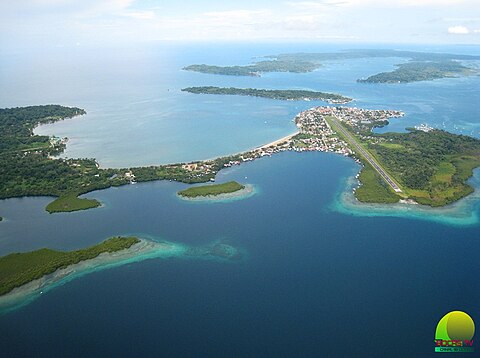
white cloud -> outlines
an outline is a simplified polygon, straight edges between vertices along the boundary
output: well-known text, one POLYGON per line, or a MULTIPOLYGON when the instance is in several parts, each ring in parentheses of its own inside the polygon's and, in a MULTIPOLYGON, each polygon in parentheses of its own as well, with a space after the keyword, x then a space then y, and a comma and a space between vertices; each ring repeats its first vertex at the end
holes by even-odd
POLYGON ((154 19, 155 17, 155 13, 156 12, 148 10, 150 11, 127 11, 123 13, 122 12, 122 16, 133 18, 133 19, 146 20, 154 19))
POLYGON ((186 39, 190 40, 199 39, 255 39, 264 36, 274 28, 279 20, 275 13, 269 10, 240 10, 218 11, 208 12, 192 15, 175 16, 175 17, 158 15, 155 21, 151 22, 152 30, 149 34, 165 39, 186 39), (175 35, 169 38, 170 34, 175 35))
POLYGON ((134 0, 105 0, 99 1, 85 0, 81 3, 84 7, 84 10, 79 12, 78 16, 89 17, 95 17, 103 15, 123 15, 128 12, 128 8, 133 4, 134 0))
POLYGON ((320 20, 317 16, 311 15, 295 15, 289 16, 284 18, 282 22, 286 30, 295 31, 315 31, 320 25, 320 20))
POLYGON ((185 22, 185 28, 193 30, 195 34, 202 32, 207 36, 206 34, 223 37, 233 33, 233 37, 244 36, 247 34, 254 35, 255 28, 262 27, 275 21, 276 18, 274 13, 268 10, 244 10, 240 9, 238 10, 222 11, 208 12, 194 16, 185 18, 180 20, 185 22))
POLYGON ((388 1, 382 0, 323 0, 319 1, 288 1, 286 4, 297 9, 304 10, 319 10, 328 7, 366 7, 376 5, 387 8, 396 7, 424 7, 433 5, 438 6, 452 6, 470 2, 473 0, 392 0, 388 1))
POLYGON ((468 2, 468 0, 398 0, 392 2, 398 2, 400 6, 401 5, 408 6, 424 6, 437 5, 450 6, 468 2))
POLYGON ((462 18, 452 17, 446 17, 448 18, 444 18, 441 20, 448 22, 463 22, 461 23, 470 22, 480 22, 480 17, 466 17, 462 18))
POLYGON ((205 6, 198 6, 197 0, 183 0, 181 7, 166 1, 114 0, 0 0, 0 30, 4 38, 10 37, 26 43, 36 43, 37 39, 48 41, 59 33, 66 39, 86 43, 90 41, 125 41, 173 39, 199 40, 274 39, 356 39, 370 41, 390 41, 394 39, 407 42, 444 42, 480 40, 480 18, 476 12, 480 0, 281 0, 271 7, 271 0, 255 0, 256 4, 250 4, 248 8, 234 7, 233 2, 226 1, 220 10, 212 4, 205 6), (458 36, 445 36, 447 31, 458 36))
POLYGON ((470 32, 468 28, 464 26, 453 26, 448 28, 448 33, 453 34, 467 34, 470 32))
POLYGON ((232 10, 230 11, 220 11, 203 13, 202 16, 207 18, 208 21, 212 21, 217 24, 247 23, 256 22, 263 22, 272 13, 267 10, 254 10, 256 11, 248 10, 232 10))
POLYGON ((294 2, 290 1, 285 3, 285 4, 298 10, 302 10, 313 11, 318 10, 325 9, 325 7, 337 6, 348 5, 349 1, 347 0, 344 1, 340 0, 327 0, 323 1, 304 1, 294 2))

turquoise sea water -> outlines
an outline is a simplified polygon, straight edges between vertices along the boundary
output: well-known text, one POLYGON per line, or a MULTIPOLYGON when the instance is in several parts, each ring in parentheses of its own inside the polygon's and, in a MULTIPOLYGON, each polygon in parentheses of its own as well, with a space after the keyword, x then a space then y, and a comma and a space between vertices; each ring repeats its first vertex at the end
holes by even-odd
MULTIPOLYGON (((434 332, 438 320, 450 310, 464 310, 478 321, 480 289, 473 279, 480 274, 477 255, 480 251, 477 194, 442 213, 414 211, 401 206, 387 212, 382 207, 360 207, 349 200, 350 180, 359 168, 351 159, 324 153, 283 153, 219 172, 217 182, 233 180, 253 184, 258 192, 248 199, 203 205, 179 200, 176 193, 188 185, 172 182, 153 182, 103 190, 85 195, 101 200, 103 207, 83 212, 50 215, 43 210, 51 198, 19 198, 0 201, 0 255, 46 247, 68 250, 92 245, 112 235, 137 234, 199 248, 219 239, 242 250, 245 259, 228 263, 221 260, 145 260, 94 272, 55 288, 20 309, 0 317, 1 350, 8 356, 192 356, 359 356, 432 356, 434 332)), ((68 157, 95 156, 103 166, 139 165, 201 159, 244 150, 285 135, 294 129, 293 115, 322 102, 286 102, 240 97, 195 96, 178 92, 183 86, 210 85, 268 88, 303 88, 337 92, 357 99, 351 106, 405 110, 406 117, 391 122, 392 131, 423 123, 480 137, 478 111, 480 76, 403 85, 359 85, 355 79, 392 68, 400 59, 342 61, 326 65, 312 74, 267 74, 260 78, 224 77, 183 72, 178 69, 191 63, 246 64, 255 56, 298 51, 332 51, 340 47, 308 44, 286 45, 186 45, 133 50, 72 51, 59 56, 28 57, 22 53, 2 60, 0 105, 4 107, 42 103, 58 103, 85 107, 89 115, 40 128, 37 132, 69 136, 68 157)), ((480 47, 457 47, 431 50, 480 54, 480 47)), ((471 183, 478 188, 478 171, 471 183)))
POLYGON ((42 278, 43 282, 36 285, 28 290, 24 289, 23 293, 16 293, 16 296, 12 295, 2 296, 0 299, 0 315, 7 314, 24 306, 31 303, 36 299, 56 288, 81 277, 95 272, 150 259, 180 258, 187 257, 186 253, 188 248, 178 244, 168 243, 151 237, 147 238, 143 235, 136 235, 151 243, 161 243, 162 246, 143 252, 132 255, 117 258, 117 259, 96 259, 83 262, 72 268, 68 268, 66 273, 59 274, 55 273, 42 278))
MULTIPOLYGON (((385 205, 383 204, 367 204, 358 202, 354 196, 353 189, 358 186, 358 181, 353 175, 345 178, 345 185, 339 188, 335 199, 329 207, 333 210, 349 215, 372 217, 384 216, 403 217, 436 222, 441 224, 461 227, 464 226, 479 226, 480 191, 477 190, 467 197, 450 205, 443 207, 435 208, 419 205, 414 205, 406 203, 401 203, 385 205)), ((475 188, 480 188, 480 171, 476 169, 473 176, 469 179, 468 183, 475 188)), ((358 168, 354 168, 354 174, 358 174, 358 168)))

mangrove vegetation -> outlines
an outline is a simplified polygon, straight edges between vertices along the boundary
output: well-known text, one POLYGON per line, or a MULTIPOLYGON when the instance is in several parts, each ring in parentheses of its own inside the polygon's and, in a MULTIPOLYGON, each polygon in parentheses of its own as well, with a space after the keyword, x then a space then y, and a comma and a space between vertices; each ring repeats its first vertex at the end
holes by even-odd
POLYGON ((246 186, 242 185, 235 181, 231 181, 224 183, 220 184, 216 184, 192 187, 178 192, 178 195, 188 198, 204 197, 209 196, 217 196, 223 194, 232 193, 244 189, 246 186))
POLYGON ((15 288, 19 287, 44 276, 55 272, 55 271, 86 260, 92 259, 103 253, 110 253, 120 251, 128 248, 141 241, 135 237, 113 237, 101 243, 85 249, 70 251, 58 251, 45 248, 25 253, 13 253, 6 256, 0 257, 0 288, 0 295, 7 294, 15 288))

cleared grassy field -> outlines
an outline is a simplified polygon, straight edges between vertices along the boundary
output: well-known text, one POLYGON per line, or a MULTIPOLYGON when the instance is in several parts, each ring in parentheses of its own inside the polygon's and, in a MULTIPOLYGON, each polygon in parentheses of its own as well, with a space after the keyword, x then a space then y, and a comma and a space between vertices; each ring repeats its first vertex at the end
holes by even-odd
MULTIPOLYGON (((364 166, 358 180, 363 184, 355 192, 357 199, 363 202, 392 203, 402 198, 414 199, 418 203, 434 207, 447 205, 464 197, 473 192, 473 188, 465 182, 473 173, 473 169, 480 166, 480 142, 474 138, 452 134, 447 132, 437 130, 426 133, 419 131, 411 131, 407 133, 387 133, 382 135, 362 136, 348 130, 365 152, 367 152, 403 191, 395 194, 386 184, 366 159, 362 153, 356 153, 364 166)), ((351 141, 340 131, 332 118, 326 117, 327 122, 335 129, 339 137, 351 145, 351 141)))
POLYGON ((399 201, 400 197, 396 194, 393 191, 385 182, 375 170, 372 166, 367 163, 366 162, 364 167, 359 174, 359 178, 361 185, 356 189, 355 196, 359 201, 369 203, 395 203, 399 201))
POLYGON ((472 175, 472 170, 480 165, 480 160, 472 156, 454 156, 441 163, 432 177, 427 189, 408 189, 407 194, 418 202, 422 204, 433 206, 443 206, 455 201, 473 192, 473 188, 464 182, 472 175))
POLYGON ((380 145, 387 148, 401 150, 406 148, 402 145, 394 143, 380 143, 380 145))

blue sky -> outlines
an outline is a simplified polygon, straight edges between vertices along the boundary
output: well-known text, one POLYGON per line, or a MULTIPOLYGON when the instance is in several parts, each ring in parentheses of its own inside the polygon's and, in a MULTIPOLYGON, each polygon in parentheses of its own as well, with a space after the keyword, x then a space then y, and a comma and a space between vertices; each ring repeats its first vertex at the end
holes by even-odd
POLYGON ((180 0, 171 1, 134 0, 14 0, 0 2, 0 41, 5 44, 17 44, 25 46, 50 44, 67 45, 143 42, 166 40, 199 40, 203 41, 224 40, 309 40, 336 42, 342 41, 353 42, 425 43, 444 44, 459 43, 480 44, 480 0, 327 0, 313 1, 280 0, 206 1, 180 0))

